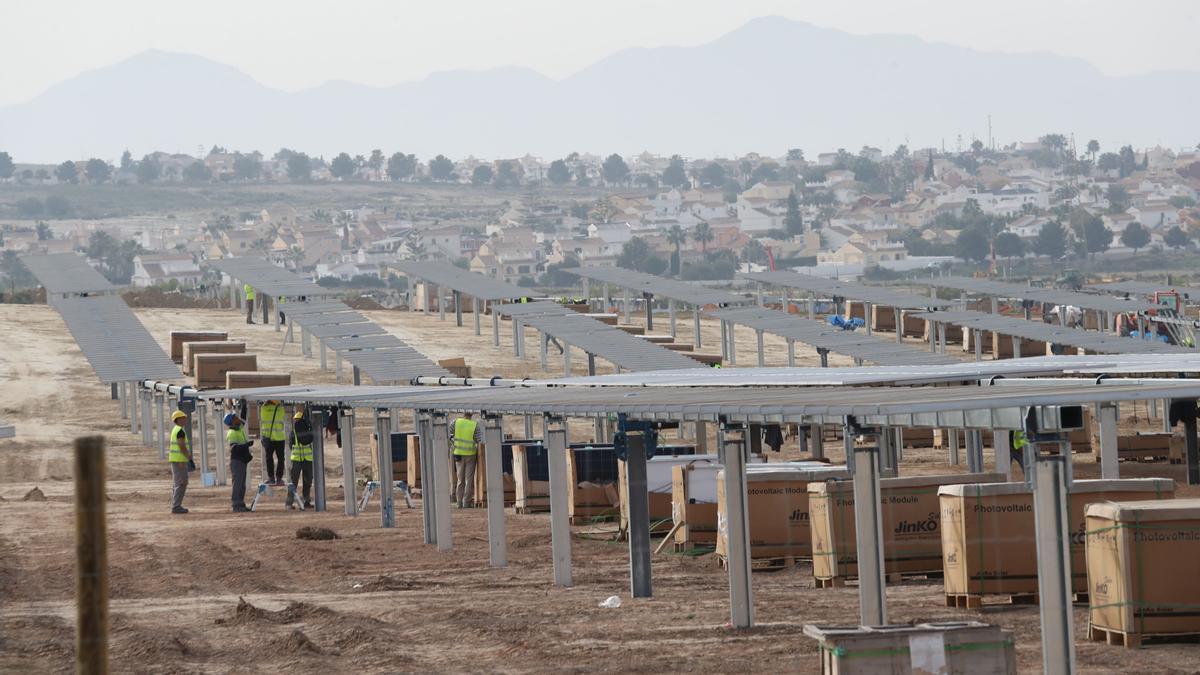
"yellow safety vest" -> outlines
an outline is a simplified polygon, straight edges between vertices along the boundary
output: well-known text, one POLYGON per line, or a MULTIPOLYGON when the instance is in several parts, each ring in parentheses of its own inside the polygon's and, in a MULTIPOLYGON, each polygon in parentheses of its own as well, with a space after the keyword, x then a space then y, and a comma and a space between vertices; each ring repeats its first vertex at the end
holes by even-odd
POLYGON ((477 426, 477 421, 464 418, 455 420, 453 434, 453 454, 461 456, 475 456, 477 452, 474 437, 477 426))
POLYGON ((304 445, 297 443, 297 434, 293 431, 292 445, 291 449, 290 460, 294 462, 299 461, 313 461, 313 453, 312 444, 304 445))
POLYGON ((188 457, 184 453, 180 444, 180 435, 186 439, 185 430, 182 426, 175 425, 170 433, 170 443, 168 457, 168 461, 174 463, 184 463, 188 461, 188 457))
POLYGON ((249 283, 244 284, 244 288, 245 298, 248 300, 255 300, 255 293, 254 289, 249 283))
POLYGON ((227 431, 226 438, 227 443, 232 444, 245 444, 249 442, 249 440, 245 431, 245 427, 240 427, 236 429, 231 428, 227 431))
POLYGON ((284 429, 284 423, 283 416, 286 414, 282 406, 274 404, 263 404, 260 409, 260 437, 274 441, 283 441, 286 437, 284 429))
POLYGON ((1020 431, 1015 431, 1013 437, 1012 450, 1018 450, 1022 449, 1027 445, 1028 441, 1026 434, 1020 431))

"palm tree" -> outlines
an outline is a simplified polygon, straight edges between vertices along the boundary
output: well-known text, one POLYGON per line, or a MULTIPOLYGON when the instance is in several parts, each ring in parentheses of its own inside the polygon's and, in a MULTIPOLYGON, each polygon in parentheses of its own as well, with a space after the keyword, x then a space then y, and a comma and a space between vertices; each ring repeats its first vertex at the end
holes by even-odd
POLYGON ((1088 141, 1087 146, 1087 150, 1094 164, 1096 156, 1100 148, 1099 142, 1094 139, 1088 141))
POLYGON ((682 266, 681 255, 681 247, 686 241, 688 234, 680 225, 676 224, 669 228, 666 234, 667 241, 675 246, 675 260, 676 268, 674 272, 677 276, 680 274, 682 266))
POLYGON ((701 244, 702 248, 702 253, 706 255, 707 251, 707 243, 711 241, 715 238, 708 223, 704 222, 700 222, 694 226, 692 236, 693 239, 701 244))

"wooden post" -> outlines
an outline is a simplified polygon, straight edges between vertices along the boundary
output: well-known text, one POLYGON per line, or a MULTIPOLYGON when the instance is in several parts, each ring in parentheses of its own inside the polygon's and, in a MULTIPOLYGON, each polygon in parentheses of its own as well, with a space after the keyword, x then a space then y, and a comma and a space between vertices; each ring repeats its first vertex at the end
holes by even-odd
POLYGON ((85 674, 108 673, 108 584, 104 436, 88 436, 77 438, 74 443, 75 507, 77 572, 76 579, 77 622, 76 671, 85 674))

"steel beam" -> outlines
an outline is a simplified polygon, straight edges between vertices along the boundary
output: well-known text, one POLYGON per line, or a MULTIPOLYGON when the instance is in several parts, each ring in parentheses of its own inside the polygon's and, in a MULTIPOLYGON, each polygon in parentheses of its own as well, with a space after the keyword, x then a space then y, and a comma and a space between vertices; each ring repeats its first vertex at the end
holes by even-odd
POLYGON ((887 613, 885 587, 885 575, 878 463, 879 448, 872 446, 854 448, 855 466, 853 485, 860 602, 860 626, 883 626, 887 624, 887 613))
POLYGON ((439 551, 448 551, 452 549, 451 501, 449 479, 449 429, 445 414, 434 413, 432 426, 431 469, 431 485, 423 486, 423 495, 432 495, 435 502, 435 528, 437 532, 437 547, 439 551))
POLYGON ((309 414, 314 428, 313 451, 313 471, 314 511, 323 512, 327 510, 327 495, 325 475, 325 459, 324 436, 323 430, 326 424, 325 416, 327 412, 320 410, 314 410, 309 414))
POLYGON ((1070 459, 1069 455, 1039 456, 1033 468, 1037 477, 1034 488, 1035 530, 1037 545, 1038 581, 1043 660, 1043 672, 1052 675, 1069 675, 1075 672, 1075 652, 1073 639, 1072 574, 1068 535, 1071 529, 1068 519, 1068 479, 1065 465, 1070 459))
POLYGON ((504 507, 504 487, 502 467, 503 439, 502 418, 498 416, 486 416, 484 422, 485 480, 486 484, 489 556, 489 564, 493 567, 507 567, 505 512, 504 507))
POLYGON ((344 510, 346 515, 351 516, 357 515, 356 477, 354 471, 354 459, 353 436, 354 410, 348 408, 339 410, 340 417, 339 424, 342 440, 342 477, 344 492, 344 510))
POLYGON ((726 498, 727 563, 729 580, 731 624, 733 628, 750 628, 754 621, 753 594, 751 582, 746 474, 747 449, 744 428, 723 426, 718 433, 718 450, 719 460, 724 467, 724 483, 726 498), (727 436, 732 433, 741 436, 733 440, 727 436))
POLYGON ((550 494, 553 575, 555 584, 564 587, 573 587, 572 572, 570 529, 568 507, 567 444, 567 433, 565 421, 545 417, 546 429, 544 437, 548 455, 549 482, 550 494), (557 428, 551 428, 553 422, 557 428))
POLYGON ((647 456, 644 435, 639 433, 630 436, 625 464, 627 473, 628 521, 628 538, 629 544, 631 591, 633 597, 652 597, 650 527, 649 503, 647 480, 647 456))
POLYGON ((1101 472, 1103 479, 1119 479, 1118 433, 1118 422, 1117 409, 1115 405, 1101 403, 1098 412, 1101 472))
POLYGON ((395 524, 394 495, 394 483, 391 441, 391 426, 390 411, 381 409, 375 412, 375 423, 377 438, 377 449, 379 468, 379 475, 374 478, 379 482, 381 527, 386 528, 393 528, 395 524))

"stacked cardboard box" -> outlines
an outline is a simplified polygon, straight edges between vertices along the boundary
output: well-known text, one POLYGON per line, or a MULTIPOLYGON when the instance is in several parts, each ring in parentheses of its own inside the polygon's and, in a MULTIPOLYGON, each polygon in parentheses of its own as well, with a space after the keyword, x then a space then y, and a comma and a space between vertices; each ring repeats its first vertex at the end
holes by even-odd
POLYGON ((975 675, 1017 675, 1017 663, 1013 634, 999 627, 977 622, 920 623, 912 626, 896 625, 883 627, 804 625, 804 634, 820 641, 820 672, 824 675, 861 675, 959 673, 975 675))
POLYGON ((228 333, 217 331, 171 331, 169 335, 170 347, 170 357, 175 363, 182 364, 186 363, 183 359, 183 343, 188 342, 215 341, 228 341, 228 333))
POLYGON ((228 373, 232 371, 257 371, 257 357, 253 354, 199 354, 195 356, 194 373, 195 386, 200 389, 219 388, 225 385, 228 373))
POLYGON ((438 364, 450 372, 455 377, 467 378, 471 377, 471 368, 465 363, 465 358, 459 357, 455 358, 439 360, 438 364))
POLYGON ((202 354, 246 354, 246 346, 245 342, 217 341, 202 341, 200 342, 184 342, 183 347, 183 357, 182 370, 185 375, 190 375, 194 373, 194 364, 195 356, 202 354))
MULTIPOLYGON (((649 502, 649 514, 652 532, 668 532, 672 526, 672 467, 698 460, 716 461, 716 455, 703 455, 678 454, 655 456, 647 461, 647 483, 649 502)), ((621 528, 627 530, 628 526, 628 490, 626 462, 618 460, 618 482, 621 528)))
POLYGON ((407 483, 411 490, 420 490, 422 487, 421 472, 421 466, 420 437, 416 434, 410 434, 407 439, 407 459, 406 463, 407 483))
MULTIPOLYGON (((225 388, 230 389, 251 388, 277 386, 286 386, 291 384, 291 373, 258 371, 231 371, 226 373, 225 388)), ((253 438, 259 434, 259 418, 257 405, 248 405, 247 415, 249 419, 245 420, 246 433, 253 438)))
MULTIPOLYGON (((687 463, 673 465, 671 469, 672 481, 672 517, 676 530, 674 539, 676 550, 690 550, 699 547, 712 547, 716 543, 718 518, 717 511, 717 476, 723 467, 708 455, 702 455, 690 459, 687 463)), ((751 455, 751 463, 763 463, 763 455, 751 455)))
MULTIPOLYGON (((746 467, 750 550, 752 559, 812 557, 812 550, 809 505, 808 483, 849 476, 846 467, 811 462, 750 465, 746 467)), ((727 555, 728 537, 727 515, 724 470, 717 475, 718 523, 716 554, 727 555)))
MULTIPOLYGON (((966 483, 994 483, 1004 480, 1004 475, 996 473, 968 473, 962 474, 886 478, 880 480, 880 498, 884 551, 885 572, 891 574, 916 574, 942 571, 942 560, 938 489, 944 485, 966 483)), ((808 490, 814 576, 820 580, 843 579, 857 577, 857 553, 853 485, 850 480, 831 480, 808 484, 808 490)))
POLYGON ((515 508, 521 512, 544 511, 549 510, 549 480, 531 480, 529 469, 532 458, 531 453, 537 452, 542 454, 544 446, 539 444, 519 445, 513 447, 513 471, 515 508))
MULTIPOLYGON (((618 485, 614 483, 598 483, 581 481, 578 474, 578 453, 587 452, 589 448, 570 448, 567 455, 568 465, 568 512, 573 523, 583 523, 596 519, 613 519, 619 515, 619 504, 618 485)), ((611 447, 607 449, 611 452, 611 447)))
MULTIPOLYGON (((945 593, 949 595, 979 596, 993 594, 1030 594, 1038 592, 1037 565, 1033 496, 1027 483, 1010 483, 944 485, 939 491, 945 593)), ((1085 513, 1088 504, 1112 500, 1170 500, 1174 494, 1174 482, 1169 479, 1147 479, 1079 480, 1072 484, 1068 501, 1073 588, 1076 593, 1087 592, 1087 577, 1084 554, 1085 513)))
MULTIPOLYGON (((505 441, 501 451, 503 452, 501 464, 503 470, 505 455, 509 460, 509 471, 502 471, 502 481, 504 501, 504 506, 509 507, 515 505, 515 482, 512 470, 512 446, 509 441, 505 441)), ((487 497, 487 447, 480 447, 476 472, 475 494, 477 502, 484 502, 487 497)))
POLYGON ((1110 631, 1125 635, 1125 646, 1135 647, 1143 636, 1200 633, 1200 579, 1197 575, 1197 562, 1200 558, 1200 498, 1153 502, 1102 502, 1089 505, 1086 514, 1086 562, 1090 608, 1089 625, 1093 639, 1105 639, 1103 632, 1110 631))

